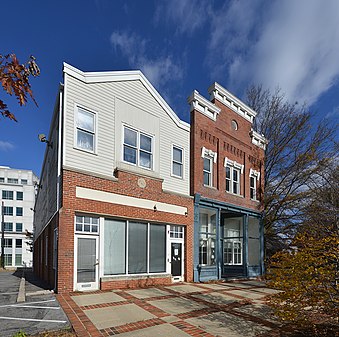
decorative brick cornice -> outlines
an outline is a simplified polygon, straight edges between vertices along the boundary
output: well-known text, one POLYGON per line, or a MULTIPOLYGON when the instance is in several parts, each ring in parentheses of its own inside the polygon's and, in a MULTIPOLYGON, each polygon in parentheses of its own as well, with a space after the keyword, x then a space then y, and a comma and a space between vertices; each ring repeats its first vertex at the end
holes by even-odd
POLYGON ((219 84, 215 82, 209 87, 208 91, 210 95, 210 100, 215 99, 219 101, 231 109, 244 118, 252 123, 257 113, 240 100, 219 84))
POLYGON ((190 105, 190 111, 197 110, 211 119, 215 121, 216 119, 217 114, 222 110, 216 106, 212 103, 202 96, 200 95, 198 91, 194 90, 191 96, 189 96, 188 101, 190 105))
POLYGON ((265 135, 261 135, 252 129, 250 132, 250 134, 252 141, 253 144, 263 149, 264 150, 266 150, 266 147, 268 143, 267 139, 263 136, 265 135))

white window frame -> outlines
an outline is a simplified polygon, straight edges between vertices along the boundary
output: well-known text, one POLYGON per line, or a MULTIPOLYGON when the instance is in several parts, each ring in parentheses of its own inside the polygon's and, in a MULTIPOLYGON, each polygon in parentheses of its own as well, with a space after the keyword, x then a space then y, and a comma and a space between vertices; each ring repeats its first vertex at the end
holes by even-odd
POLYGON ((75 233, 81 234, 98 235, 99 235, 100 229, 100 221, 99 217, 87 215, 75 215, 74 220, 74 229, 75 233), (77 224, 81 224, 82 225, 82 229, 81 230, 77 230, 77 224), (90 223, 85 223, 85 218, 89 218, 90 223), (85 231, 85 225, 88 226, 89 226, 89 231, 85 231), (77 221, 77 217, 82 218, 82 221, 77 221), (97 227, 97 231, 93 231, 93 227, 97 227), (93 223, 93 219, 97 219, 97 221, 93 223))
POLYGON ((240 164, 225 157, 224 165, 225 167, 225 190, 226 192, 231 194, 240 196, 241 194, 241 176, 243 173, 244 167, 245 166, 240 164), (234 181, 234 171, 237 171, 238 181, 234 181), (233 186, 235 182, 237 185, 237 190, 235 193, 233 186), (229 168, 230 172, 230 177, 227 177, 227 168, 229 168), (229 182, 229 191, 227 188, 227 182, 229 182))
POLYGON ((152 171, 154 170, 154 136, 143 131, 141 131, 128 125, 123 125, 122 136, 122 149, 121 154, 122 158, 122 162, 147 170, 152 171), (125 129, 128 129, 137 133, 137 142, 136 147, 134 147, 128 144, 125 144, 124 139, 125 141, 125 129), (131 148, 135 148, 136 152, 136 163, 134 163, 124 160, 124 149, 125 145, 131 148), (151 156, 151 163, 150 168, 140 165, 140 153, 142 152, 146 152, 150 154, 151 156), (140 145, 140 141, 141 135, 145 136, 151 139, 151 152, 149 152, 143 149, 141 149, 140 145))
POLYGON ((74 146, 76 149, 90 153, 96 154, 97 152, 97 132, 98 134, 97 125, 97 112, 76 104, 74 110, 74 146), (79 110, 84 110, 85 112, 93 115, 93 124, 94 122, 93 128, 94 132, 80 127, 78 122, 78 118, 79 110), (78 145, 78 130, 93 135, 93 150, 90 150, 82 147, 78 145))
POLYGON ((260 177, 260 172, 257 171, 253 169, 250 169, 250 175, 249 173, 250 180, 249 178, 250 194, 250 199, 256 201, 258 201, 257 194, 257 181, 259 181, 260 177), (254 185, 252 188, 251 183, 251 178, 253 178, 254 185), (251 192, 253 189, 253 199, 251 196, 251 192))
POLYGON ((213 187, 213 163, 216 163, 217 161, 217 152, 215 152, 204 147, 202 149, 201 158, 202 156, 203 160, 208 159, 210 162, 210 172, 204 169, 204 160, 203 163, 203 185, 209 187, 213 187), (210 174, 210 180, 208 185, 207 186, 204 182, 204 173, 206 172, 210 174))
POLYGON ((171 176, 178 178, 184 179, 184 159, 185 157, 184 148, 180 146, 173 144, 172 143, 171 154, 171 176), (181 151, 182 155, 182 162, 175 161, 174 158, 174 148, 175 148, 181 151), (181 176, 177 175, 173 172, 173 167, 174 163, 181 165, 182 169, 182 174, 181 176))
POLYGON ((23 201, 24 199, 24 195, 23 191, 16 191, 16 200, 19 201, 23 201), (22 198, 20 200, 18 197, 18 192, 20 194, 21 193, 22 194, 22 198))

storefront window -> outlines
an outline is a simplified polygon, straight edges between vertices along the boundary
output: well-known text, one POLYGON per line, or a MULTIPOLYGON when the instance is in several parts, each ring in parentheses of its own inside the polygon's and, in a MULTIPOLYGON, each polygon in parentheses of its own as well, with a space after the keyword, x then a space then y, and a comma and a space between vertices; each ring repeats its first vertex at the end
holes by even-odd
POLYGON ((200 212, 200 217, 199 240, 200 242, 199 247, 199 265, 216 265, 216 211, 201 209, 200 212))
POLYGON ((260 220, 259 218, 250 216, 249 218, 248 225, 248 261, 250 266, 259 265, 260 257, 260 238, 259 240, 260 235, 259 228, 260 220))

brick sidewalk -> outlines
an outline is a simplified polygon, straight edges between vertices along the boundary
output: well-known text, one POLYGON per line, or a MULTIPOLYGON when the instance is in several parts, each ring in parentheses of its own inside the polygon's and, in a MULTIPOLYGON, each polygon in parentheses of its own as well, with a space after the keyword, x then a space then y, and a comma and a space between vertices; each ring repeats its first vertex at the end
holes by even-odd
POLYGON ((183 283, 167 286, 137 289, 132 289, 109 291, 99 291, 88 293, 76 293, 57 295, 58 300, 68 317, 77 335, 82 337, 87 336, 104 336, 121 335, 121 337, 162 336, 166 337, 197 336, 211 337, 216 336, 252 336, 272 330, 278 329, 280 325, 271 317, 271 313, 264 301, 265 296, 276 291, 265 287, 263 283, 252 281, 245 281, 235 283, 193 284, 183 283))

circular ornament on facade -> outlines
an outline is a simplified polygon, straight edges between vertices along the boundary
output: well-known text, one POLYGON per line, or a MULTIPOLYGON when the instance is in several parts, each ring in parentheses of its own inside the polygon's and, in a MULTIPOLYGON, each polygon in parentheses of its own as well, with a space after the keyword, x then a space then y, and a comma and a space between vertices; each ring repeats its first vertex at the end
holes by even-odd
POLYGON ((238 130, 238 125, 236 121, 234 120, 232 120, 231 125, 232 129, 234 130, 238 130))
POLYGON ((146 186, 146 182, 144 178, 139 178, 138 181, 138 186, 141 188, 145 188, 146 186))

